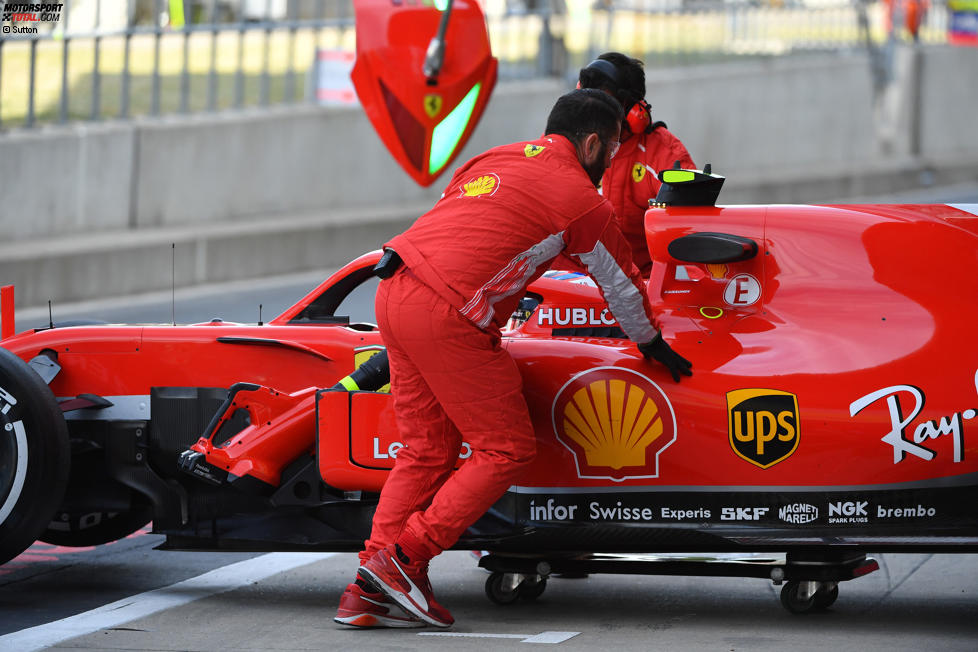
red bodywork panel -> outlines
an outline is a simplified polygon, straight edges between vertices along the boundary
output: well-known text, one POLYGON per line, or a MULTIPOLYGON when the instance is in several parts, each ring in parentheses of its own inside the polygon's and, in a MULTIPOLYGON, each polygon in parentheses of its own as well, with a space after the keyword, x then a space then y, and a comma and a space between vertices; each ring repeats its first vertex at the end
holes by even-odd
MULTIPOLYGON (((541 301, 527 321, 504 335, 504 343, 518 363, 538 440, 538 458, 510 495, 516 523, 626 523, 723 528, 755 519, 781 529, 811 522, 823 528, 859 528, 860 536, 956 531, 978 539, 978 516, 971 500, 978 490, 978 351, 972 341, 978 317, 978 219, 972 206, 867 206, 758 206, 653 208, 646 214, 648 241, 655 264, 648 292, 669 344, 693 362, 693 376, 676 384, 661 365, 643 360, 632 343, 609 335, 614 323, 592 282, 579 274, 561 273, 539 279, 528 290, 541 301), (697 231, 733 234, 756 241, 758 253, 748 260, 718 265, 678 261, 668 254, 668 243, 697 231)), ((383 344, 372 325, 329 323, 340 300, 368 277, 379 251, 353 261, 269 325, 113 326, 63 328, 18 334, 2 344, 28 361, 46 348, 57 352, 62 371, 50 384, 56 396, 140 397, 161 386, 226 387, 243 380, 292 394, 311 387, 328 388, 355 368, 355 355, 383 344)), ((315 451, 324 483, 341 491, 380 490, 400 444, 387 394, 319 392, 316 408, 318 446, 308 418, 290 448, 315 451)))
POLYGON ((444 172, 467 142, 483 113, 496 81, 498 61, 492 56, 484 14, 476 0, 454 0, 445 38, 444 64, 436 78, 428 78, 423 71, 427 48, 438 31, 443 14, 432 5, 408 2, 396 3, 389 0, 355 0, 357 32, 357 56, 351 77, 365 113, 394 159, 419 185, 428 186, 444 172))

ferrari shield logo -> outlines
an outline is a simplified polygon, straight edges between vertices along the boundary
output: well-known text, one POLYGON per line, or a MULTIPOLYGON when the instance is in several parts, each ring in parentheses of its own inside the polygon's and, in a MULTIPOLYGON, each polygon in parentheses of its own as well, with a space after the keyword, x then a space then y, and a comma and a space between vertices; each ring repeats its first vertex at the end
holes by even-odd
POLYGON ((424 103, 424 109, 429 118, 435 118, 441 111, 443 103, 443 100, 441 96, 436 94, 429 94, 424 97, 423 105, 424 103))
POLYGON ((542 152, 546 147, 532 144, 527 144, 524 149, 524 153, 527 158, 533 157, 537 155, 542 152))
POLYGON ((765 470, 789 457, 798 447, 800 436, 798 403, 795 395, 784 391, 769 389, 743 389, 727 392, 729 442, 737 456, 765 470))
POLYGON ((641 182, 644 177, 646 173, 646 168, 641 162, 637 162, 633 165, 632 172, 632 178, 636 183, 641 182))
POLYGON ((674 412, 668 398, 654 382, 637 372, 618 367, 599 367, 579 374, 562 387, 555 398, 552 410, 553 426, 558 441, 573 454, 579 478, 600 478, 618 481, 634 478, 654 478, 659 476, 659 455, 676 440, 676 425, 674 412))

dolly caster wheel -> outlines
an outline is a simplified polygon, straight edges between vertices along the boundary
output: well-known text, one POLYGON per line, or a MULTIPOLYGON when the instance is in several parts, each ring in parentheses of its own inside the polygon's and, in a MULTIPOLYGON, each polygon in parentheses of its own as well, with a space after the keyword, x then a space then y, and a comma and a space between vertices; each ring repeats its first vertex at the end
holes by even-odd
POLYGON ((485 586, 486 595, 491 601, 499 605, 510 605, 521 599, 532 602, 541 596, 546 588, 546 577, 538 575, 526 575, 511 573, 493 572, 487 580, 485 586))
POLYGON ((485 591, 488 598, 496 604, 505 606, 515 603, 519 598, 519 580, 517 575, 510 573, 493 572, 487 579, 485 586, 485 591))
POLYGON ((806 614, 825 610, 835 602, 838 597, 838 586, 836 582, 821 582, 792 580, 784 584, 780 596, 782 605, 790 612, 794 614, 806 614))
POLYGON ((827 589, 824 584, 816 591, 815 598, 815 606, 817 610, 824 610, 830 607, 837 600, 839 593, 838 585, 834 583, 827 583, 834 585, 827 589))
POLYGON ((520 599, 527 601, 534 601, 544 593, 547 583, 547 578, 542 576, 528 576, 520 585, 518 589, 520 599))

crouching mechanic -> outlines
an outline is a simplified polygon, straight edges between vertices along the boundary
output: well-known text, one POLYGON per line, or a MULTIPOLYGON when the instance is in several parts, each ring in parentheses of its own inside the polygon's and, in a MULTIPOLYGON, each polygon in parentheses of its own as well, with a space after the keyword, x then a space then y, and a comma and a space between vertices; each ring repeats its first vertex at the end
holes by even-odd
POLYGON ((617 321, 645 356, 666 365, 677 382, 681 374, 691 375, 691 364, 668 347, 655 325, 639 274, 609 204, 595 189, 617 148, 622 108, 610 95, 596 90, 576 90, 560 98, 552 109, 543 139, 493 148, 458 168, 442 198, 407 231, 388 242, 377 274, 383 278, 376 295, 376 317, 390 360, 394 408, 403 447, 383 488, 355 582, 341 596, 336 622, 361 627, 451 626, 454 618, 435 600, 428 577, 428 561, 447 548, 496 501, 534 459, 536 443, 517 365, 501 344, 500 329, 513 312, 527 285, 541 275, 561 251, 578 260, 596 281, 617 321), (458 470, 454 470, 464 437, 473 453, 458 470))

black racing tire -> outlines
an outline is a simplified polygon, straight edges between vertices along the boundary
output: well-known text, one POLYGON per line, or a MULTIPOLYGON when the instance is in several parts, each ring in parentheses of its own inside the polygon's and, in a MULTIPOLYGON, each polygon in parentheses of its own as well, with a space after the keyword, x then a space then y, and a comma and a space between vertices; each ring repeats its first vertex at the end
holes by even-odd
POLYGON ((50 523, 38 539, 49 544, 71 547, 82 547, 100 545, 123 538, 137 531, 151 521, 153 516, 153 507, 138 492, 132 491, 133 499, 131 508, 127 511, 114 512, 98 511, 73 512, 59 509, 50 523))
POLYGON ((45 529, 63 500, 70 469, 70 448, 66 424, 52 391, 27 364, 8 350, 0 348, 0 564, 14 558, 32 544, 45 529))

